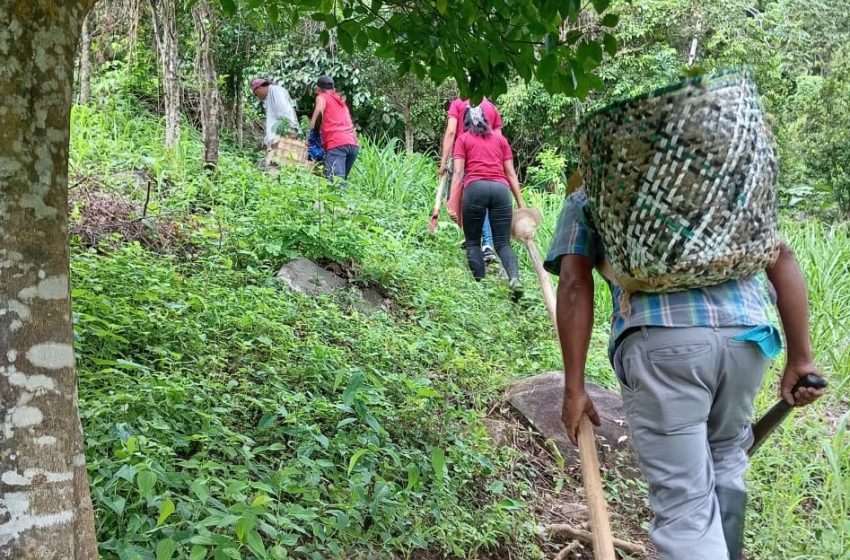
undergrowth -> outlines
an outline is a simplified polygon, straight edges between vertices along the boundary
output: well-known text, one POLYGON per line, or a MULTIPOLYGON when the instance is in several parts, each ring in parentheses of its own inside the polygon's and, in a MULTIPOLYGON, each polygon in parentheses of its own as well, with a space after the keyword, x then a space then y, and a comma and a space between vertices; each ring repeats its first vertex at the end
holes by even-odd
MULTIPOLYGON (((481 420, 513 379, 560 368, 558 352, 529 262, 519 249, 527 294, 520 305, 509 303, 506 285, 493 273, 479 285, 471 281, 457 230, 444 219, 434 236, 426 231, 436 183, 434 162, 389 143, 365 143, 347 190, 336 190, 305 170, 287 169, 272 180, 246 154, 224 149, 218 171, 209 175, 201 169, 201 145, 190 130, 172 151, 161 148, 161 124, 128 100, 114 99, 97 108, 76 107, 72 116, 71 188, 92 188, 131 201, 151 216, 175 223, 190 251, 158 251, 112 234, 97 242, 73 240, 73 298, 80 379, 80 400, 101 550, 104 559, 375 558, 540 558, 528 504, 531 484, 511 468, 516 450, 492 444, 481 420), (281 265, 297 256, 337 263, 356 274, 355 282, 378 287, 391 304, 387 310, 365 311, 352 292, 312 297, 292 292, 273 277, 281 265)), ((848 229, 791 222, 785 230, 803 265, 811 288, 814 343, 833 387, 823 403, 799 413, 757 454, 750 476, 754 497, 747 537, 750 558, 850 559, 850 437, 847 433, 848 301, 848 229)), ((589 379, 614 388, 606 353, 610 295, 597 288, 597 317, 588 368, 589 379)), ((528 191, 526 201, 545 212, 537 243, 545 251, 561 201, 560 196, 528 191)), ((775 400, 775 377, 769 378, 757 404, 761 411, 775 400)))

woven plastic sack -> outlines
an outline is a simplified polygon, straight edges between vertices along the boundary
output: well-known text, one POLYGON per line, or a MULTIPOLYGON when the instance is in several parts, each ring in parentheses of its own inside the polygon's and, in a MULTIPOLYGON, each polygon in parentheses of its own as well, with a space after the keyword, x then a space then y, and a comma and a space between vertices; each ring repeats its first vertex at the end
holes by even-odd
POLYGON ((602 239, 617 282, 628 291, 668 292, 713 285, 750 275, 769 266, 778 254, 776 185, 778 166, 771 134, 764 117, 752 74, 747 70, 734 70, 696 78, 638 97, 614 103, 589 116, 580 126, 580 171, 588 195, 590 216, 602 239))
POLYGON ((307 162, 307 146, 303 140, 295 138, 282 137, 277 142, 272 149, 269 150, 266 157, 267 164, 289 165, 296 164, 303 164, 307 162))

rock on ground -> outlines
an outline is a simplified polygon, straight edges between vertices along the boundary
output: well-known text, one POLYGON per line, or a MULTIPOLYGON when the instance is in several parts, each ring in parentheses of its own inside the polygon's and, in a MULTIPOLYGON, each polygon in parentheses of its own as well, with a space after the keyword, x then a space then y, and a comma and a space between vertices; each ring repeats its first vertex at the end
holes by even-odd
POLYGON ((384 301, 380 294, 368 288, 361 289, 351 284, 348 279, 344 278, 325 268, 305 258, 298 258, 283 266, 278 272, 276 277, 294 291, 313 296, 341 289, 349 289, 358 295, 362 306, 358 305, 362 311, 373 311, 384 307, 384 301))
MULTIPOLYGON (((564 376, 562 372, 548 372, 516 381, 508 390, 507 400, 543 437, 553 440, 564 458, 578 459, 578 449, 571 444, 561 421, 561 416, 564 388, 564 376)), ((632 451, 621 396, 616 393, 588 382, 585 387, 600 416, 602 426, 595 427, 600 453, 603 457, 611 452, 632 451)))

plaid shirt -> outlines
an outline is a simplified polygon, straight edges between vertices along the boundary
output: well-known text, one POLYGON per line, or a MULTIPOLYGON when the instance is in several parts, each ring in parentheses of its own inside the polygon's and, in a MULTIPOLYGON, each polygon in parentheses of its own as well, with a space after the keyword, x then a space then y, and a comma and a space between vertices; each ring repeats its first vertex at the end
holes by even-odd
MULTIPOLYGON (((704 327, 758 326, 770 323, 767 312, 769 299, 765 282, 760 274, 708 287, 670 293, 635 293, 630 296, 631 311, 628 317, 624 317, 618 304, 623 290, 609 282, 613 303, 613 311, 611 335, 611 350, 621 334, 629 328, 644 326, 685 327, 697 326, 704 327)), ((561 258, 566 255, 581 255, 591 258, 595 264, 599 264, 605 256, 601 239, 585 214, 585 207, 588 202, 584 189, 578 189, 566 197, 544 265, 549 272, 559 275, 561 258)))

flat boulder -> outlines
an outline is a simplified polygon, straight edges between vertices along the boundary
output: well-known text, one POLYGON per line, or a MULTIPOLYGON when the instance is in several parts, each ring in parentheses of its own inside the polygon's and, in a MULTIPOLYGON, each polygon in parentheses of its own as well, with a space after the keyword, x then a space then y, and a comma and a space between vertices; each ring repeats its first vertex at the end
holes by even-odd
POLYGON ((305 258, 297 258, 283 266, 275 276, 295 291, 310 295, 316 295, 330 292, 336 289, 343 288, 348 285, 346 280, 305 258))
POLYGON ((342 289, 353 293, 353 306, 362 312, 371 312, 385 307, 384 299, 376 291, 369 288, 360 288, 348 279, 316 263, 304 258, 298 258, 282 266, 275 277, 294 291, 313 296, 331 292, 342 289))
MULTIPOLYGON (((541 435, 554 441, 563 456, 574 459, 578 458, 578 449, 570 442, 561 420, 564 386, 564 374, 560 372, 550 372, 517 380, 508 390, 507 400, 541 435)), ((602 425, 594 429, 599 445, 599 451, 602 456, 618 452, 631 452, 631 444, 622 401, 619 394, 586 381, 586 390, 599 414, 602 425)))

